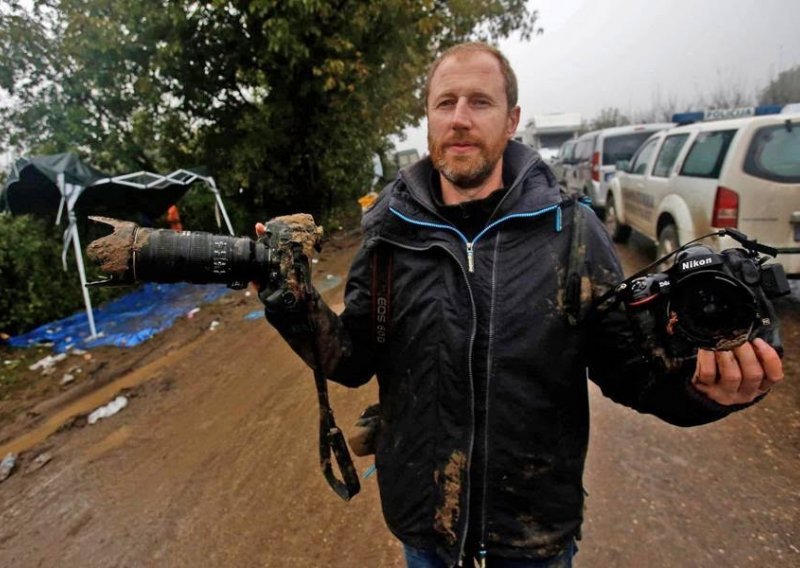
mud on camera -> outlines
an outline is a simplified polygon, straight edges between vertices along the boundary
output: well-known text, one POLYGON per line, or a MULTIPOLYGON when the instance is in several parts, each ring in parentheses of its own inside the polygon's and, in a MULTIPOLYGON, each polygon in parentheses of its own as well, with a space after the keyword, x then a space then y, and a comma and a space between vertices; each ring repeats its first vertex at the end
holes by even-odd
POLYGON ((690 244, 655 262, 659 264, 674 253, 674 264, 663 272, 633 276, 617 286, 614 292, 622 303, 643 348, 653 358, 663 360, 668 367, 677 363, 681 356, 691 356, 696 348, 715 350, 729 350, 759 336, 781 351, 778 323, 770 300, 789 293, 790 288, 782 266, 776 263, 765 264, 769 257, 760 255, 759 251, 774 254, 774 249, 750 240, 742 233, 725 231, 745 246, 717 252, 703 244, 690 244))

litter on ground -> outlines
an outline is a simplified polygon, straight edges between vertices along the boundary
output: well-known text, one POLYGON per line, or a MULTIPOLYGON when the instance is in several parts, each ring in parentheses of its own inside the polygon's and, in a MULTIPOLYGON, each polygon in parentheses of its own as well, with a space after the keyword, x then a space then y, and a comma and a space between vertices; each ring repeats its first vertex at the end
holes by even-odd
POLYGON ((119 395, 114 400, 107 404, 98 408, 88 415, 87 421, 90 425, 94 424, 99 420, 112 416, 127 406, 129 400, 123 395, 119 395))

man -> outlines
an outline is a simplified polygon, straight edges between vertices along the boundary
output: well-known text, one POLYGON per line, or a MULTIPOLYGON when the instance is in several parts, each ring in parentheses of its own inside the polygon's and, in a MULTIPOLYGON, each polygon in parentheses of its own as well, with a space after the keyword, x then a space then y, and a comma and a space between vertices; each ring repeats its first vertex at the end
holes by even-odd
POLYGON ((724 353, 703 352, 672 374, 661 370, 640 353, 624 316, 614 313, 573 324, 565 311, 565 279, 575 218, 584 224, 587 294, 597 298, 623 279, 619 263, 600 222, 593 214, 575 215, 562 196, 550 172, 533 150, 511 141, 519 122, 516 79, 503 54, 484 43, 468 43, 451 48, 432 65, 425 92, 430 156, 401 172, 364 218, 365 242, 350 271, 342 317, 335 316, 315 294, 310 311, 283 309, 273 300, 281 291, 263 290, 269 320, 309 364, 319 366, 330 379, 352 387, 365 383, 375 373, 379 381, 381 430, 375 455, 384 516, 391 531, 404 543, 408 566, 450 566, 474 558, 491 566, 570 566, 582 519, 583 499, 582 474, 588 438, 588 401, 586 373, 614 400, 682 426, 710 423, 755 400, 783 378, 779 355, 761 339, 724 353), (375 341, 373 309, 377 274, 385 270, 391 299, 385 340, 375 341))

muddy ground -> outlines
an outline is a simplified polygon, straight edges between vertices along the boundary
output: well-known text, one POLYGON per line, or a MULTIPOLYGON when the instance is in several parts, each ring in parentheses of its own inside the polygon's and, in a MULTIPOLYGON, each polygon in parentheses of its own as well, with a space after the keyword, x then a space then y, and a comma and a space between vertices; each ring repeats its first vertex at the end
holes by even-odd
MULTIPOLYGON (((255 296, 235 291, 149 342, 131 350, 101 349, 62 361, 52 375, 28 373, 3 386, 5 399, 0 401, 0 455, 21 450, 18 468, 0 487, 0 566, 402 566, 400 547, 383 524, 374 476, 364 481, 361 494, 351 503, 341 502, 326 485, 317 467, 317 408, 311 374, 263 321, 243 318, 260 306, 255 296), (85 415, 121 392, 129 398, 129 405, 116 415, 88 426, 85 415), (61 377, 71 369, 77 379, 61 387, 61 377), (210 332, 214 319, 222 324, 210 332)), ((592 434, 586 474, 587 501, 586 522, 576 566, 800 566, 800 390, 799 379, 800 292, 779 303, 788 353, 785 362, 788 380, 755 408, 703 428, 678 429, 609 402, 592 386, 592 434)), ((327 243, 316 271, 317 281, 325 285, 344 277, 358 237, 342 235, 327 243)), ((347 429, 363 407, 377 399, 374 383, 353 391, 332 384, 331 395, 339 424, 347 429)), ((652 250, 636 240, 620 251, 628 271, 646 263, 652 250)), ((44 354, 2 351, 2 357, 20 368, 44 354)), ((326 293, 332 305, 341 302, 341 284, 326 293)), ((356 458, 359 471, 367 470, 373 460, 356 458)))

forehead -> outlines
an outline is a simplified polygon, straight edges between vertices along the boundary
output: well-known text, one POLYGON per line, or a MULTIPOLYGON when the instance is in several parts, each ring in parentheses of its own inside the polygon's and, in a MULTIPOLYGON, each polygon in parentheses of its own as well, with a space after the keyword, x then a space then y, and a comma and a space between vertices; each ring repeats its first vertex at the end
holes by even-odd
POLYGON ((464 94, 471 92, 480 92, 497 96, 505 97, 505 82, 501 69, 500 62, 490 53, 478 51, 453 54, 447 57, 440 64, 431 79, 429 91, 431 98, 451 93, 464 94))

